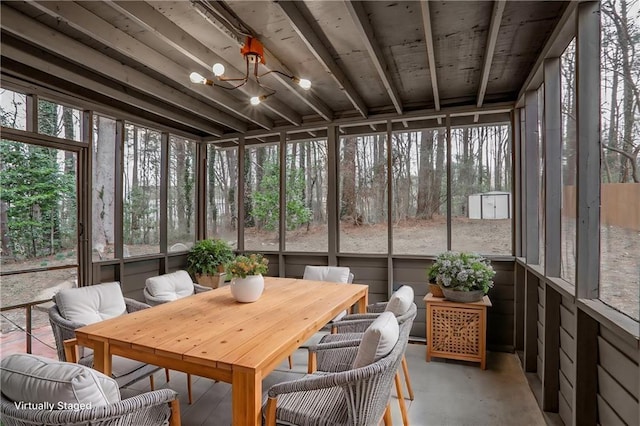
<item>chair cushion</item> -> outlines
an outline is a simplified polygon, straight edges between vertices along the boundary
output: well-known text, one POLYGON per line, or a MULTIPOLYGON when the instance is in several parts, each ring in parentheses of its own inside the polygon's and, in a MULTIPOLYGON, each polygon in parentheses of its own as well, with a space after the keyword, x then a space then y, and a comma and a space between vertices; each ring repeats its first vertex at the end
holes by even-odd
POLYGON ((78 288, 62 289, 53 297, 61 315, 68 320, 78 322, 86 325, 98 322, 119 316, 126 313, 126 306, 119 282, 112 282, 78 288))
POLYGON ((399 328, 397 320, 393 313, 389 312, 384 312, 372 322, 365 332, 358 348, 358 351, 353 364, 353 368, 359 368, 370 364, 390 353, 398 340, 399 336, 399 328))
POLYGON ((194 294, 194 287, 191 278, 187 272, 183 270, 149 278, 146 281, 146 287, 149 293, 156 298, 165 301, 173 301, 194 294))
POLYGON ((322 266, 306 266, 303 279, 341 283, 348 283, 349 281, 350 267, 322 266))
POLYGON ((0 383, 3 396, 15 402, 48 403, 50 409, 71 409, 62 404, 88 404, 92 407, 107 405, 120 401, 120 393, 116 381, 95 370, 79 364, 63 362, 29 354, 13 354, 3 359, 0 365, 2 372, 0 383))
POLYGON ((394 293, 387 304, 385 311, 392 312, 395 316, 399 316, 407 312, 411 306, 413 302, 414 298, 414 292, 411 286, 404 285, 394 293))

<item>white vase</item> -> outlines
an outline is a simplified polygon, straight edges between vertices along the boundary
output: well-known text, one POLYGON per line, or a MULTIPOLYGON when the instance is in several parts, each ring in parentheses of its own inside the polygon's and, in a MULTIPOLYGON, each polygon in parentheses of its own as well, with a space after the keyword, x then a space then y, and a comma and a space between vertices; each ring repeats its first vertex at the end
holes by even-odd
POLYGON ((264 279, 262 275, 249 275, 245 278, 234 277, 231 281, 230 288, 233 297, 239 302, 245 303, 257 301, 262 294, 264 287, 264 279))

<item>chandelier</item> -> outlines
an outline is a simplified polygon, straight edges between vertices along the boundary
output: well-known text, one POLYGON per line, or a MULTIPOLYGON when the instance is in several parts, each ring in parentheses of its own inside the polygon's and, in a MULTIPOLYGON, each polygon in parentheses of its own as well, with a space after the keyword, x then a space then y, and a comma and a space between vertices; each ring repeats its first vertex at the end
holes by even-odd
POLYGON ((246 85, 249 79, 251 67, 253 70, 253 76, 258 85, 268 93, 260 94, 250 98, 250 102, 253 106, 258 105, 269 97, 276 93, 276 90, 262 83, 260 79, 266 75, 273 73, 278 74, 290 79, 304 90, 308 90, 312 87, 310 80, 290 75, 278 70, 272 70, 259 74, 259 67, 260 63, 265 64, 264 53, 264 48, 261 42, 255 38, 247 36, 245 42, 240 51, 245 60, 246 68, 244 77, 238 78, 231 78, 224 75, 225 69, 223 64, 217 63, 212 66, 212 71, 219 81, 232 82, 236 84, 229 87, 217 84, 212 80, 206 78, 196 72, 190 73, 190 79, 193 83, 219 87, 229 90, 234 90, 246 85))

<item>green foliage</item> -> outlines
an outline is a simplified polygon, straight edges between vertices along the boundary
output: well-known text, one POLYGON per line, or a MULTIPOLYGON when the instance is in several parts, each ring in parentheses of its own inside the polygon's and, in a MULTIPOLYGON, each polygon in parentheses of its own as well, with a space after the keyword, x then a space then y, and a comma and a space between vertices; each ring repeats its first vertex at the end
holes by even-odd
POLYGON ((214 275, 217 271, 218 265, 223 265, 233 259, 233 251, 231 247, 226 241, 219 239, 207 239, 196 242, 189 252, 187 258, 187 268, 189 272, 193 274, 210 275, 214 275))
POLYGON ((489 260, 475 253, 455 252, 447 252, 439 254, 435 262, 429 270, 429 275, 435 275, 437 283, 442 287, 460 291, 465 291, 482 290, 486 294, 493 285, 493 279, 495 272, 490 264, 489 260))
POLYGON ((232 277, 245 278, 249 275, 259 275, 267 273, 268 269, 268 259, 264 258, 262 254, 252 254, 247 256, 240 255, 225 265, 225 272, 232 277))
POLYGON ((434 262, 428 269, 427 267, 427 278, 429 283, 436 283, 437 281, 438 267, 439 267, 438 263, 434 262))
MULTIPOLYGON (((277 163, 273 162, 268 162, 264 164, 264 174, 258 191, 252 193, 253 205, 253 215, 260 223, 263 228, 267 230, 277 230, 279 221, 279 167, 277 163)), ((304 194, 305 186, 304 171, 301 169, 290 169, 288 172, 288 178, 286 186, 286 221, 288 230, 293 230, 312 220, 312 211, 304 204, 304 194)))
POLYGON ((62 208, 63 204, 69 211, 75 211, 75 174, 66 175, 62 169, 62 163, 58 158, 58 150, 28 145, 23 143, 3 140, 0 143, 0 157, 2 161, 0 172, 0 199, 7 209, 7 239, 11 252, 16 256, 28 258, 47 256, 56 252, 72 241, 75 234, 75 223, 70 223, 64 226, 61 216, 64 212, 62 208))

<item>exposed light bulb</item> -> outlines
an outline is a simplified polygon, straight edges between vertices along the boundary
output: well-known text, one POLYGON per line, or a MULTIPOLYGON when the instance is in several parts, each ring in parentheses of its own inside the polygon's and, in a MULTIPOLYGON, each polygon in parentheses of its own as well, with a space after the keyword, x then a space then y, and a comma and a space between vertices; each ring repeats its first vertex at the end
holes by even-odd
POLYGON ((215 63, 212 67, 212 70, 215 76, 218 77, 222 76, 224 74, 225 70, 225 68, 223 64, 219 63, 215 63))
POLYGON ((206 80, 203 76, 196 72, 192 72, 189 77, 190 77, 190 81, 193 83, 199 84, 203 84, 207 81, 206 80))
POLYGON ((301 78, 303 79, 299 79, 298 83, 302 89, 307 90, 309 90, 311 87, 311 81, 307 79, 301 78))
POLYGON ((256 96, 255 96, 250 99, 251 106, 252 105, 256 106, 258 105, 262 102, 261 101, 260 97, 256 96))

